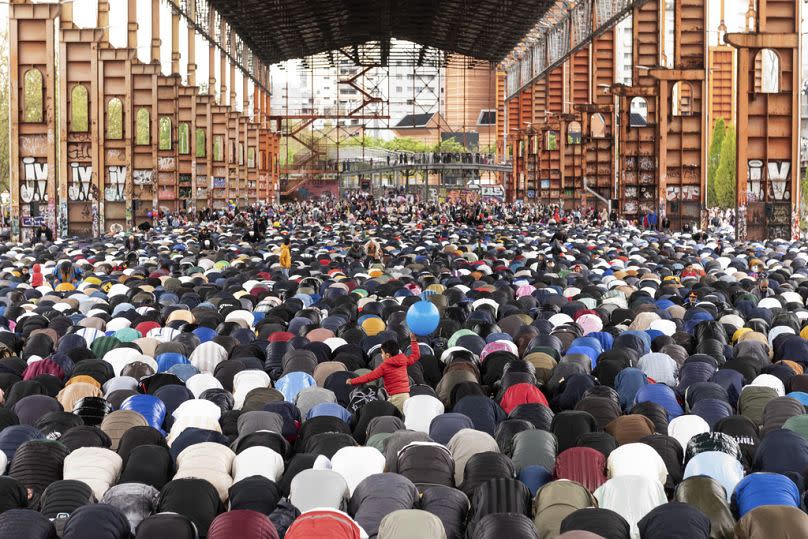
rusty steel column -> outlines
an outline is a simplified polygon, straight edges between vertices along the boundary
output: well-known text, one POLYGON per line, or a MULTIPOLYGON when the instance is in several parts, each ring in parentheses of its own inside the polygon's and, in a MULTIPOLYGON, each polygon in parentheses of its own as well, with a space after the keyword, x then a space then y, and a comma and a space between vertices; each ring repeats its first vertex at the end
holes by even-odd
POLYGON ((127 0, 127 48, 133 49, 137 50, 137 31, 139 26, 137 20, 137 0, 127 0))
MULTIPOLYGON (((202 129, 205 133, 205 156, 203 162, 199 164, 199 157, 194 153, 197 163, 195 167, 195 191, 197 198, 197 206, 203 206, 212 207, 213 186, 214 176, 212 165, 211 147, 213 135, 212 126, 212 107, 216 101, 215 45, 209 41, 208 89, 206 95, 198 95, 196 102, 196 129, 202 129)), ((215 35, 216 11, 209 7, 208 24, 210 34, 215 35)))
POLYGON ((151 63, 160 63, 160 49, 161 45, 160 32, 160 4, 159 0, 151 0, 151 63))
MULTIPOLYGON (((187 41, 188 54, 187 73, 188 86, 196 86, 196 34, 192 24, 188 22, 187 26, 188 30, 187 41)), ((196 5, 194 1, 188 2, 189 17, 194 21, 196 14, 196 5)))
MULTIPOLYGON (((614 98, 609 91, 615 80, 615 37, 616 29, 612 28, 594 40, 591 47, 589 89, 590 97, 589 103, 584 105, 575 104, 575 110, 580 111, 583 137, 583 174, 589 188, 608 200, 614 199, 614 149, 616 138, 614 110, 614 98)), ((596 197, 594 203, 597 210, 609 209, 596 197)), ((594 16, 593 25, 600 23, 594 16)))
POLYGON ((55 129, 55 45, 54 40, 55 22, 60 7, 55 4, 31 4, 13 0, 9 6, 9 69, 10 95, 10 178, 12 238, 16 240, 30 240, 37 225, 45 224, 55 231, 56 176, 54 170, 56 166, 55 129))
POLYGON ((801 0, 759 0, 757 16, 748 18, 755 23, 754 33, 733 33, 726 36, 726 42, 738 50, 737 156, 736 233, 738 239, 762 240, 778 238, 786 239, 799 237, 799 219, 800 189, 799 164, 800 22, 801 0))
MULTIPOLYGON (((248 203, 255 201, 255 193, 256 183, 250 179, 251 168, 249 165, 249 160, 250 148, 253 141, 251 136, 252 124, 249 115, 249 78, 246 72, 242 72, 242 99, 241 126, 243 130, 240 137, 243 141, 242 162, 240 169, 241 174, 239 178, 239 186, 247 188, 245 191, 239 190, 239 196, 244 198, 248 203)), ((244 55, 247 53, 242 53, 242 61, 244 61, 244 55)))
MULTIPOLYGON (((229 73, 229 87, 230 95, 227 103, 234 113, 237 109, 236 78, 236 69, 235 62, 230 62, 229 65, 230 70, 229 73)), ((229 52, 232 57, 236 57, 235 50, 236 47, 235 42, 235 35, 231 28, 229 30, 229 36, 228 41, 230 44, 229 52)))
POLYGON ((102 40, 105 43, 109 44, 109 13, 110 9, 109 0, 98 0, 97 5, 97 26, 103 31, 102 40))
POLYGON ((659 0, 650 0, 633 10, 632 25, 633 44, 632 51, 632 85, 615 84, 612 89, 614 94, 620 96, 620 161, 618 165, 619 175, 619 211, 625 217, 641 224, 644 216, 649 212, 658 210, 657 128, 658 116, 658 84, 656 79, 650 76, 650 70, 659 63, 660 51, 660 17, 659 0), (632 106, 638 112, 632 114, 632 106))
MULTIPOLYGON (((216 96, 216 82, 217 84, 215 66, 215 47, 213 43, 209 41, 208 52, 208 94, 216 96)), ((215 28, 215 12, 211 9, 209 13, 209 26, 211 29, 215 28)), ((213 30, 211 30, 212 34, 213 30)))
MULTIPOLYGON (((223 49, 220 52, 220 78, 219 82, 220 86, 220 94, 218 104, 220 105, 224 105, 228 104, 227 75, 227 60, 223 49)), ((226 29, 226 23, 222 17, 220 24, 220 32, 221 40, 224 41, 227 34, 226 29)), ((220 44, 224 47, 226 45, 220 44)), ((232 81, 230 81, 231 85, 232 81)))
POLYGON ((171 73, 174 75, 180 75, 180 14, 172 7, 172 43, 171 66, 171 73))
POLYGON ((588 194, 584 189, 584 156, 582 115, 577 106, 591 103, 591 47, 585 47, 573 55, 567 62, 568 66, 566 84, 567 88, 561 134, 563 146, 564 171, 566 180, 564 201, 568 208, 587 207, 589 200, 588 194))
POLYGON ((77 28, 72 21, 72 3, 62 3, 61 7, 60 58, 64 59, 60 65, 60 97, 59 192, 60 208, 59 215, 59 233, 89 237, 99 236, 98 207, 100 197, 96 179, 98 175, 99 134, 100 126, 96 101, 98 97, 98 51, 103 38, 103 30, 96 28, 77 28))
POLYGON ((667 215, 674 230, 681 229, 685 224, 705 227, 707 223, 706 201, 706 171, 708 126, 706 77, 707 61, 707 31, 701 22, 707 19, 707 4, 702 0, 676 0, 674 4, 674 52, 672 69, 660 68, 650 70, 651 75, 659 81, 659 102, 657 149, 659 174, 658 203, 659 219, 667 215))

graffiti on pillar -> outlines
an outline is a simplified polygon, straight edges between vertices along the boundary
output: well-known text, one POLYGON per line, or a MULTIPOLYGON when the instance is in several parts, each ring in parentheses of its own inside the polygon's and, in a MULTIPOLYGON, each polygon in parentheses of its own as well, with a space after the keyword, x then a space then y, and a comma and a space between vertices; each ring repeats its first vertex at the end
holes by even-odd
POLYGON ((88 142, 79 142, 77 143, 72 143, 68 144, 67 155, 68 159, 72 161, 78 161, 82 162, 91 160, 91 144, 88 142))
POLYGON ((791 163, 788 161, 769 161, 767 164, 767 176, 769 188, 769 196, 775 200, 782 201, 786 201, 790 200, 789 178, 790 178, 791 163))
POLYGON ((126 154, 125 150, 113 148, 106 150, 106 159, 107 163, 114 165, 126 163, 126 154))
POLYGON ((66 238, 68 234, 68 209, 67 202, 60 202, 59 215, 59 230, 61 238, 66 238))
POLYGON ((174 157, 169 156, 165 157, 158 157, 158 167, 157 167, 159 171, 173 171, 176 165, 174 157))
POLYGON ((737 232, 737 236, 739 240, 745 240, 747 233, 747 207, 744 205, 738 205, 738 213, 736 222, 737 232))
POLYGON ((30 135, 28 136, 20 136, 20 145, 19 145, 21 153, 28 155, 42 156, 47 155, 48 148, 47 137, 43 135, 42 136, 34 135, 30 135))
POLYGON ((666 200, 669 201, 677 200, 688 201, 700 201, 700 186, 689 185, 691 186, 666 186, 666 200))
POLYGON ((47 212, 46 217, 48 226, 54 231, 56 224, 56 209, 55 204, 52 199, 48 204, 47 212))
MULTIPOLYGON (((99 211, 98 207, 93 204, 91 208, 92 214, 91 222, 92 224, 92 233, 94 237, 98 237, 100 234, 99 211)), ((102 204, 104 202, 99 202, 102 204)))
POLYGON ((22 218, 22 226, 25 228, 33 228, 48 224, 46 222, 45 216, 37 216, 23 215, 22 218))
POLYGON ((68 190, 68 197, 70 201, 86 201, 90 200, 90 189, 92 178, 92 166, 72 162, 70 165, 70 176, 68 190))
POLYGON ((126 166, 108 166, 108 179, 104 194, 104 199, 109 202, 121 202, 125 200, 126 166))
POLYGON ((747 182, 747 198, 748 202, 754 202, 763 200, 762 187, 763 168, 764 164, 763 161, 755 159, 756 160, 749 160, 747 164, 748 169, 747 182))
POLYGON ((153 171, 148 169, 142 169, 138 170, 133 170, 133 184, 136 186, 144 186, 153 184, 153 171))
POLYGON ((22 157, 23 175, 23 183, 20 188, 20 196, 23 202, 28 203, 37 202, 47 202, 48 163, 37 159, 33 157, 22 157))

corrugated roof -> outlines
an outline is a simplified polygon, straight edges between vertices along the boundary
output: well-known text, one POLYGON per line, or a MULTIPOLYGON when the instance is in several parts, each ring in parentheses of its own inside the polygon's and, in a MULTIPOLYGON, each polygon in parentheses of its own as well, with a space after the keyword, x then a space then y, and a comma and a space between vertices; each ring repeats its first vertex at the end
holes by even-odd
POLYGON ((213 6, 251 49, 267 64, 378 41, 388 49, 392 38, 414 42, 423 46, 494 62, 503 59, 548 10, 554 0, 264 0, 210 0, 213 6))

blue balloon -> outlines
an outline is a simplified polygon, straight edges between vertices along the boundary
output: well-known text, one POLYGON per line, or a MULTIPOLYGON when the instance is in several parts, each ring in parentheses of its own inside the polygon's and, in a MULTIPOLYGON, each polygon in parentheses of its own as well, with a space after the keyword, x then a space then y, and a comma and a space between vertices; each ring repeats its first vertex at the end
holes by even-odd
POLYGON ((411 305, 407 312, 406 321, 411 332, 418 336, 427 336, 434 332, 438 327, 440 319, 439 311, 435 305, 428 301, 420 301, 411 305))

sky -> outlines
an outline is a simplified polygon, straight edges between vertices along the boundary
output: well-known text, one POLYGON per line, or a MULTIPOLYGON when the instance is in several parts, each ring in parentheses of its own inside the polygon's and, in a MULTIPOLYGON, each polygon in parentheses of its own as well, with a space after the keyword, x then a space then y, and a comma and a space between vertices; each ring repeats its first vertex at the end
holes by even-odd
MULTIPOLYGON (((115 47, 126 47, 127 29, 127 0, 110 0, 110 25, 109 29, 110 43, 115 47)), ((144 62, 150 62, 151 26, 151 0, 139 0, 137 6, 139 25, 137 36, 138 45, 137 54, 139 59, 144 62)), ((161 66, 164 74, 170 74, 171 66, 171 11, 167 1, 161 0, 160 9, 161 66)), ((74 0, 74 22, 81 27, 94 27, 97 21, 97 0, 74 0)), ((196 38, 196 84, 207 83, 209 71, 208 66, 208 41, 197 33, 196 38)), ((180 22, 180 72, 185 82, 187 79, 187 26, 181 17, 180 22)), ((242 76, 238 70, 236 76, 236 101, 240 110, 243 99, 242 76)), ((218 79, 220 55, 217 50, 214 72, 218 79)))

